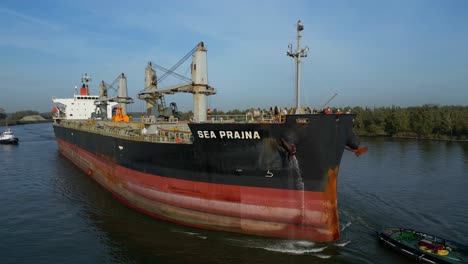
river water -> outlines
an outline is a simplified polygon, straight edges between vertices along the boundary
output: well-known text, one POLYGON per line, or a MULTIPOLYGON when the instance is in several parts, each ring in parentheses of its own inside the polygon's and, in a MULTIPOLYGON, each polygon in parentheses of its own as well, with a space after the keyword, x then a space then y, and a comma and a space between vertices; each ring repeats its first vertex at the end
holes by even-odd
POLYGON ((378 243, 373 231, 389 226, 403 226, 439 235, 468 245, 468 143, 380 138, 363 138, 361 142, 369 147, 369 152, 359 158, 346 151, 341 164, 338 186, 339 217, 342 230, 340 241, 333 243, 317 243, 266 238, 236 234, 195 229, 164 222, 139 213, 122 204, 58 153, 51 123, 13 126, 14 133, 21 139, 18 146, 0 145, 0 263, 272 263, 415 263, 378 243))

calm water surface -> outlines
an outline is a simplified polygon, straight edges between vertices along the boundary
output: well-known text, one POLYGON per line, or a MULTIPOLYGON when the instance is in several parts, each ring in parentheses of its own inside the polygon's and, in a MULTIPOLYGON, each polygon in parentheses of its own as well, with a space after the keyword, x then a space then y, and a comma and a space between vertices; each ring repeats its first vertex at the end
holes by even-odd
POLYGON ((468 245, 468 143, 374 138, 363 138, 363 143, 369 147, 369 152, 358 158, 348 152, 344 153, 339 180, 339 212, 342 229, 341 240, 335 243, 317 243, 266 238, 188 228, 156 220, 127 208, 58 153, 51 124, 36 124, 12 127, 21 140, 18 146, 0 145, 0 263, 415 263, 380 245, 371 231, 388 226, 402 226, 442 235, 468 245))

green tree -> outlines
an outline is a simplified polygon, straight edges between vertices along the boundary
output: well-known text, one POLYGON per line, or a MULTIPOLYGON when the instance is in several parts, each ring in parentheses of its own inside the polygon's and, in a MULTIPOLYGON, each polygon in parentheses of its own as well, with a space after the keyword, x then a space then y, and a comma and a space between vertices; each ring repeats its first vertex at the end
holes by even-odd
POLYGON ((354 121, 353 126, 357 134, 363 134, 363 131, 365 131, 365 126, 363 116, 363 114, 365 110, 361 107, 353 107, 351 110, 352 113, 356 114, 356 117, 354 121))
POLYGON ((7 116, 4 109, 2 108, 0 108, 0 119, 5 119, 7 116))
POLYGON ((374 108, 373 110, 370 109, 366 109, 367 114, 364 123, 366 127, 367 132, 372 135, 380 135, 385 134, 385 123, 386 113, 384 108, 374 108))
POLYGON ((25 110, 23 111, 18 111, 10 115, 8 119, 13 121, 17 121, 24 117, 24 116, 35 115, 39 115, 39 113, 35 111, 29 110, 25 110))
POLYGON ((427 106, 421 106, 423 107, 418 107, 410 108, 410 117, 411 129, 420 136, 427 136, 431 134, 433 130, 433 113, 429 107, 427 106))
POLYGON ((453 110, 456 112, 456 118, 454 122, 453 133, 453 135, 459 138, 460 139, 467 139, 468 137, 468 107, 458 107, 453 110))
MULTIPOLYGON (((53 113, 51 112, 45 112, 47 113, 42 113, 40 114, 43 118, 48 119, 52 119, 53 113)), ((140 114, 135 114, 135 116, 139 116, 138 117, 142 115, 140 114)))
POLYGON ((385 132, 389 134, 390 135, 395 135, 402 132, 407 132, 409 129, 409 119, 408 112, 404 109, 397 107, 392 107, 386 117, 385 122, 385 132))

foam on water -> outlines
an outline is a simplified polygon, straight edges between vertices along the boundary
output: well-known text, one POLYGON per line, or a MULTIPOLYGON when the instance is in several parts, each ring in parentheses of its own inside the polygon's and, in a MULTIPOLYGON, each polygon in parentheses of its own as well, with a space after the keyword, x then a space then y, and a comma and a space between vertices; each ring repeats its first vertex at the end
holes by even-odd
POLYGON ((316 255, 312 253, 319 253, 325 250, 329 245, 317 245, 315 242, 309 241, 279 240, 263 240, 259 239, 251 240, 244 240, 224 239, 237 246, 251 248, 255 248, 273 252, 288 254, 297 255, 316 255))
POLYGON ((269 251, 285 253, 289 254, 302 255, 312 253, 314 253, 321 252, 328 247, 325 246, 324 247, 307 249, 297 249, 291 248, 271 247, 267 247, 261 248, 268 251, 269 251))
POLYGON ((349 222, 347 223, 341 228, 341 232, 342 232, 353 223, 349 222))
POLYGON ((350 241, 346 241, 341 243, 336 243, 333 245, 340 247, 344 247, 350 243, 352 241, 348 240, 350 241))
POLYGON ((313 254, 313 256, 318 257, 322 259, 327 259, 333 256, 329 255, 321 254, 313 254))
POLYGON ((305 247, 311 247, 315 245, 315 242, 309 241, 295 241, 294 243, 297 245, 305 247))
POLYGON ((209 237, 198 234, 200 233, 193 232, 183 231, 171 229, 170 231, 176 233, 178 233, 190 236, 195 237, 206 240, 209 237))

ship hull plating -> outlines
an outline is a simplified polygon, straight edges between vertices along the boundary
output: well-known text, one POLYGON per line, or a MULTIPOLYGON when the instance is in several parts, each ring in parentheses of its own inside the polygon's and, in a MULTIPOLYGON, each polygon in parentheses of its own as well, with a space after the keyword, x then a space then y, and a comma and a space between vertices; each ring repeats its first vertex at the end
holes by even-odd
POLYGON ((195 141, 191 144, 153 143, 99 134, 55 124, 54 128, 60 152, 124 203, 148 215, 176 223, 201 228, 266 236, 317 241, 333 241, 339 239, 339 228, 336 193, 338 170, 343 150, 346 145, 353 147, 357 146, 356 138, 352 132, 352 115, 309 115, 305 116, 289 116, 285 123, 221 124, 189 124, 195 141))

